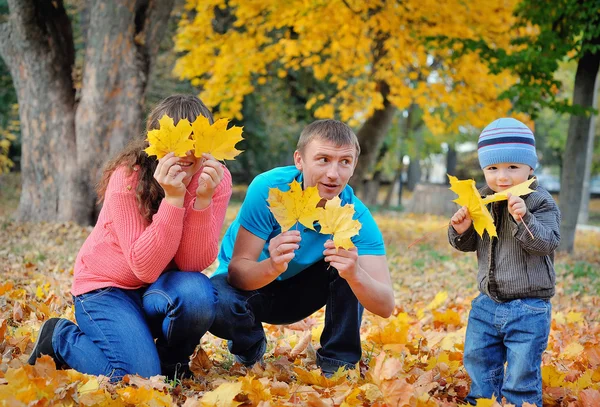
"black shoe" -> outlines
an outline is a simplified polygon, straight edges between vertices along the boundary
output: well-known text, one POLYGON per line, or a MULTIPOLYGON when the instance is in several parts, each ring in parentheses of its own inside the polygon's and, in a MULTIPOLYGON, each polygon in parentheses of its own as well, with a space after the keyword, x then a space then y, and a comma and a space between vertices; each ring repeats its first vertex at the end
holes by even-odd
POLYGON ((60 320, 60 318, 50 318, 41 325, 38 336, 28 361, 29 365, 35 365, 37 359, 43 355, 49 355, 54 360, 57 367, 58 368, 60 364, 57 360, 56 355, 52 346, 52 337, 56 325, 60 320))

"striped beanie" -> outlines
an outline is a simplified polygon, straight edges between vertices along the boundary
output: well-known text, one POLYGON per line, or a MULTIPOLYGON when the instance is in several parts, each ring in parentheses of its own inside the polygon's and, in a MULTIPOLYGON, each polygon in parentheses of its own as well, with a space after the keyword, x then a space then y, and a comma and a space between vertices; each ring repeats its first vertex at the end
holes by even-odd
POLYGON ((478 144, 478 158, 482 169, 490 165, 501 163, 517 163, 529 165, 531 168, 535 169, 537 165, 537 159, 534 134, 524 123, 512 118, 501 118, 494 121, 484 128, 479 137, 478 144))

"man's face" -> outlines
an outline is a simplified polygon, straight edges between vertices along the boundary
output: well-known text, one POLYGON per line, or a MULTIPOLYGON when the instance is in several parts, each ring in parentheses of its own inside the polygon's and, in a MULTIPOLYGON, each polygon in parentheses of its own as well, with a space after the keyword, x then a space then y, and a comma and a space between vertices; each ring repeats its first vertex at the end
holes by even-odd
POLYGON ((294 157, 295 165, 299 170, 303 172, 304 182, 304 188, 317 186, 320 196, 325 199, 329 200, 340 194, 347 184, 353 173, 356 163, 356 149, 354 145, 337 146, 327 141, 321 139, 317 137, 312 140, 305 148, 303 154, 295 150, 294 157))
POLYGON ((495 192, 500 192, 519 184, 527 180, 529 175, 533 174, 533 169, 526 164, 514 163, 498 163, 500 164, 495 164, 485 167, 483 170, 487 185, 495 192))

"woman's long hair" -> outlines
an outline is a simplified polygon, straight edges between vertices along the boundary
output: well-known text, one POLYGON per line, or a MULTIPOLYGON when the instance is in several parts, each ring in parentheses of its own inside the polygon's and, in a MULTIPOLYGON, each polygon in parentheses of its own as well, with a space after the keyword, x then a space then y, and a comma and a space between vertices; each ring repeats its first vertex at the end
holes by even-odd
MULTIPOLYGON (((158 210, 161 201, 164 197, 164 190, 154 178, 154 174, 158 161, 155 156, 149 157, 144 149, 150 146, 144 136, 133 140, 114 158, 109 161, 104 167, 102 177, 97 186, 98 203, 102 203, 105 197, 105 193, 111 176, 115 169, 121 166, 125 166, 130 174, 134 171, 139 172, 139 180, 136 190, 136 195, 140 214, 151 224, 153 216, 158 210)), ((206 117, 212 125, 214 120, 211 112, 200 99, 194 96, 182 95, 173 95, 162 100, 153 110, 148 117, 146 125, 146 133, 151 130, 159 128, 159 119, 165 114, 172 118, 175 126, 181 119, 185 118, 192 122, 200 115, 206 117)))

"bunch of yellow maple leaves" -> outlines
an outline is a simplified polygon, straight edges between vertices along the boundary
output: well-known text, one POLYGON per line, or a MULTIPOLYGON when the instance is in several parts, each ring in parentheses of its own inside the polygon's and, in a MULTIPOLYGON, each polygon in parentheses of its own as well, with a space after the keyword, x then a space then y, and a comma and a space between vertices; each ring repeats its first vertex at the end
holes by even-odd
POLYGON ((235 149, 235 144, 242 140, 242 127, 236 126, 227 129, 229 120, 225 118, 220 119, 211 125, 207 118, 200 115, 191 123, 185 118, 178 121, 177 125, 174 125, 174 120, 166 114, 159 121, 159 129, 150 130, 147 135, 149 146, 145 151, 150 156, 156 156, 158 160, 171 152, 180 157, 184 156, 191 149, 196 157, 201 157, 204 152, 210 154, 217 160, 232 160, 243 151, 235 149))
POLYGON ((362 225, 358 220, 353 219, 355 211, 353 204, 341 205, 341 199, 337 197, 326 201, 324 207, 318 207, 322 200, 316 186, 308 187, 303 190, 300 183, 295 180, 290 184, 290 190, 283 192, 276 188, 270 188, 268 200, 270 210, 281 227, 283 233, 298 223, 312 230, 316 230, 314 226, 315 222, 320 224, 320 234, 331 234, 336 247, 347 249, 354 247, 351 237, 357 235, 362 225))

